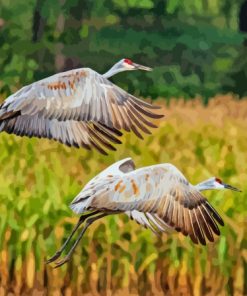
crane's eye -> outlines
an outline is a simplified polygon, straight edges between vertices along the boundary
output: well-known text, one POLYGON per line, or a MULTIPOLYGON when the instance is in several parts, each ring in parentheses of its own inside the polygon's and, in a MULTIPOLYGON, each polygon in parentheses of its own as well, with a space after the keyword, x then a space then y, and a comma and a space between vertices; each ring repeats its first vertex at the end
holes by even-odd
POLYGON ((126 63, 130 65, 134 64, 133 63, 130 59, 124 59, 124 63, 126 63))
POLYGON ((222 180, 218 178, 214 178, 216 179, 214 180, 220 184, 222 184, 222 180))

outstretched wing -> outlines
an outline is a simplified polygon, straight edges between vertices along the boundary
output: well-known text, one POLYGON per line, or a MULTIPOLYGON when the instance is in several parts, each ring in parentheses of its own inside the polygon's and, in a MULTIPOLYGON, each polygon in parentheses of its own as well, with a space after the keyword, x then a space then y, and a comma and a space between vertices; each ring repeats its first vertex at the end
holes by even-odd
POLYGON ((117 150, 111 143, 121 144, 121 141, 117 138, 123 134, 115 129, 110 129, 99 124, 94 124, 87 122, 73 121, 75 120, 67 121, 59 121, 56 119, 48 120, 50 119, 40 118, 36 115, 30 116, 24 115, 0 122, 0 131, 4 131, 10 134, 13 133, 19 136, 35 137, 52 139, 60 142, 70 147, 73 146, 78 148, 83 147, 89 150, 93 147, 101 153, 107 155, 105 148, 112 150, 117 150))
MULTIPOLYGON (((56 129, 61 131, 61 133, 70 135, 77 134, 78 130, 78 126, 74 122, 80 121, 87 123, 91 123, 90 128, 83 131, 87 138, 93 137, 93 143, 102 144, 102 139, 107 142, 112 140, 108 134, 116 134, 121 135, 120 130, 133 131, 138 137, 142 138, 140 130, 146 133, 150 133, 147 127, 157 127, 149 120, 164 117, 154 113, 150 110, 159 108, 136 98, 112 83, 101 75, 90 69, 84 69, 79 69, 57 74, 24 87, 16 93, 5 100, 0 109, 0 122, 9 124, 2 124, 0 129, 11 133, 57 139, 51 129, 56 129), (66 124, 59 124, 59 122, 66 122, 66 124), (13 120, 16 118, 21 118, 18 120, 13 120)), ((81 146, 81 140, 74 136, 75 146, 81 146)), ((61 143, 69 144, 62 137, 61 143)), ((90 143, 83 141, 84 144, 91 145, 90 143)))
MULTIPOLYGON (((101 184, 96 184, 92 192, 94 192, 87 201, 89 207, 95 209, 118 210, 123 212, 136 210, 140 212, 151 214, 153 219, 159 224, 163 222, 170 227, 190 237, 194 243, 206 244, 206 238, 210 241, 214 241, 213 233, 219 235, 220 231, 217 224, 224 225, 223 221, 215 209, 209 203, 185 178, 175 167, 169 164, 158 165, 137 170, 129 173, 123 176, 101 180, 101 184)), ((71 206, 72 210, 80 201, 79 197, 71 206)))

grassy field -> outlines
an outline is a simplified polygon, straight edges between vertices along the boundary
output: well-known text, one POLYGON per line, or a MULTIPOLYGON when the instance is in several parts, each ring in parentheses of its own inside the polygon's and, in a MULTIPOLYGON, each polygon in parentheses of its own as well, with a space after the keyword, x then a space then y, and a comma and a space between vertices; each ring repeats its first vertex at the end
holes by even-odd
POLYGON ((198 100, 187 102, 171 100, 168 106, 163 106, 166 117, 160 124, 160 128, 155 130, 152 136, 147 136, 143 142, 129 133, 122 138, 124 145, 119 145, 117 153, 112 153, 107 157, 81 150, 65 147, 55 142, 45 140, 21 138, 4 134, 0 136, 0 295, 53 295, 159 295, 247 295, 247 247, 246 232, 247 202, 247 175, 246 171, 247 155, 247 100, 237 101, 229 96, 220 96, 211 100, 208 106, 204 107, 198 100), (131 221, 125 215, 117 215, 105 218, 92 225, 75 253, 71 262, 60 269, 54 269, 44 264, 45 259, 53 254, 67 236, 78 218, 68 209, 68 204, 90 178, 115 161, 128 156, 132 156, 138 167, 164 162, 171 162, 179 168, 192 183, 197 183, 211 176, 221 177, 225 182, 242 189, 242 193, 227 191, 212 191, 205 194, 223 217, 225 224, 221 229, 222 234, 216 242, 205 247, 193 245, 190 240, 177 233, 158 237, 131 221))

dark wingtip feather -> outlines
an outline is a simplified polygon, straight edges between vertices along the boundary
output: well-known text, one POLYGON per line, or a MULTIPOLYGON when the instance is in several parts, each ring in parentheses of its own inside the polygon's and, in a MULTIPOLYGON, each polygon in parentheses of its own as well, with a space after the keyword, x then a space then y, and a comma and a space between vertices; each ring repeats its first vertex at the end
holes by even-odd
POLYGON ((133 107, 141 113, 147 116, 148 117, 155 119, 159 119, 165 116, 163 115, 154 113, 145 109, 144 108, 144 107, 139 106, 136 102, 131 100, 130 103, 133 107))
POLYGON ((198 240, 197 239, 193 234, 189 234, 190 238, 194 244, 198 244, 198 240))
POLYGON ((121 136, 124 134, 119 130, 113 127, 110 127, 106 125, 103 123, 99 122, 100 125, 107 129, 115 134, 120 137, 121 136))
POLYGON ((144 139, 142 135, 134 125, 131 126, 133 132, 134 132, 136 136, 142 140, 144 139))
POLYGON ((211 213, 215 220, 222 226, 224 226, 224 222, 220 215, 218 213, 213 207, 214 206, 212 206, 207 202, 206 201, 205 205, 211 213))
POLYGON ((102 154, 107 156, 108 154, 105 150, 93 141, 90 141, 91 144, 96 150, 102 154))
POLYGON ((136 102, 136 103, 149 109, 160 109, 163 107, 159 105, 154 105, 151 103, 144 101, 133 96, 131 96, 131 99, 136 102))
POLYGON ((88 145, 82 142, 81 145, 81 146, 87 150, 89 150, 90 152, 91 148, 89 145, 88 145))
POLYGON ((202 204, 202 208, 201 209, 207 222, 210 226, 212 230, 216 235, 220 235, 220 231, 217 224, 216 223, 208 210, 205 206, 206 205, 202 204))
POLYGON ((197 218, 195 210, 194 208, 192 215, 192 221, 195 232, 195 234, 198 239, 200 243, 200 244, 205 245, 206 245, 206 241, 204 235, 204 234, 200 226, 200 224, 198 220, 198 216, 197 218))
POLYGON ((93 125, 94 129, 98 131, 99 132, 105 136, 103 137, 105 137, 111 141, 116 144, 122 144, 122 142, 117 138, 111 134, 110 133, 110 132, 105 129, 103 128, 105 127, 99 126, 98 125, 94 123, 93 125))

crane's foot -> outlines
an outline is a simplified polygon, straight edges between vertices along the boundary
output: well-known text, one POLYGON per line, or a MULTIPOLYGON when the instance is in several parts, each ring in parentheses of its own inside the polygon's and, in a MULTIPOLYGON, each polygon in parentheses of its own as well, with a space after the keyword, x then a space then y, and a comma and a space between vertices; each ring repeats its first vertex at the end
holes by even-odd
POLYGON ((64 259, 61 260, 56 263, 55 262, 55 267, 53 268, 57 268, 63 265, 69 261, 70 261, 71 257, 70 255, 66 255, 64 258, 64 259))
POLYGON ((62 252, 58 251, 53 255, 53 256, 46 261, 46 264, 49 264, 53 262, 58 259, 61 255, 62 252))

